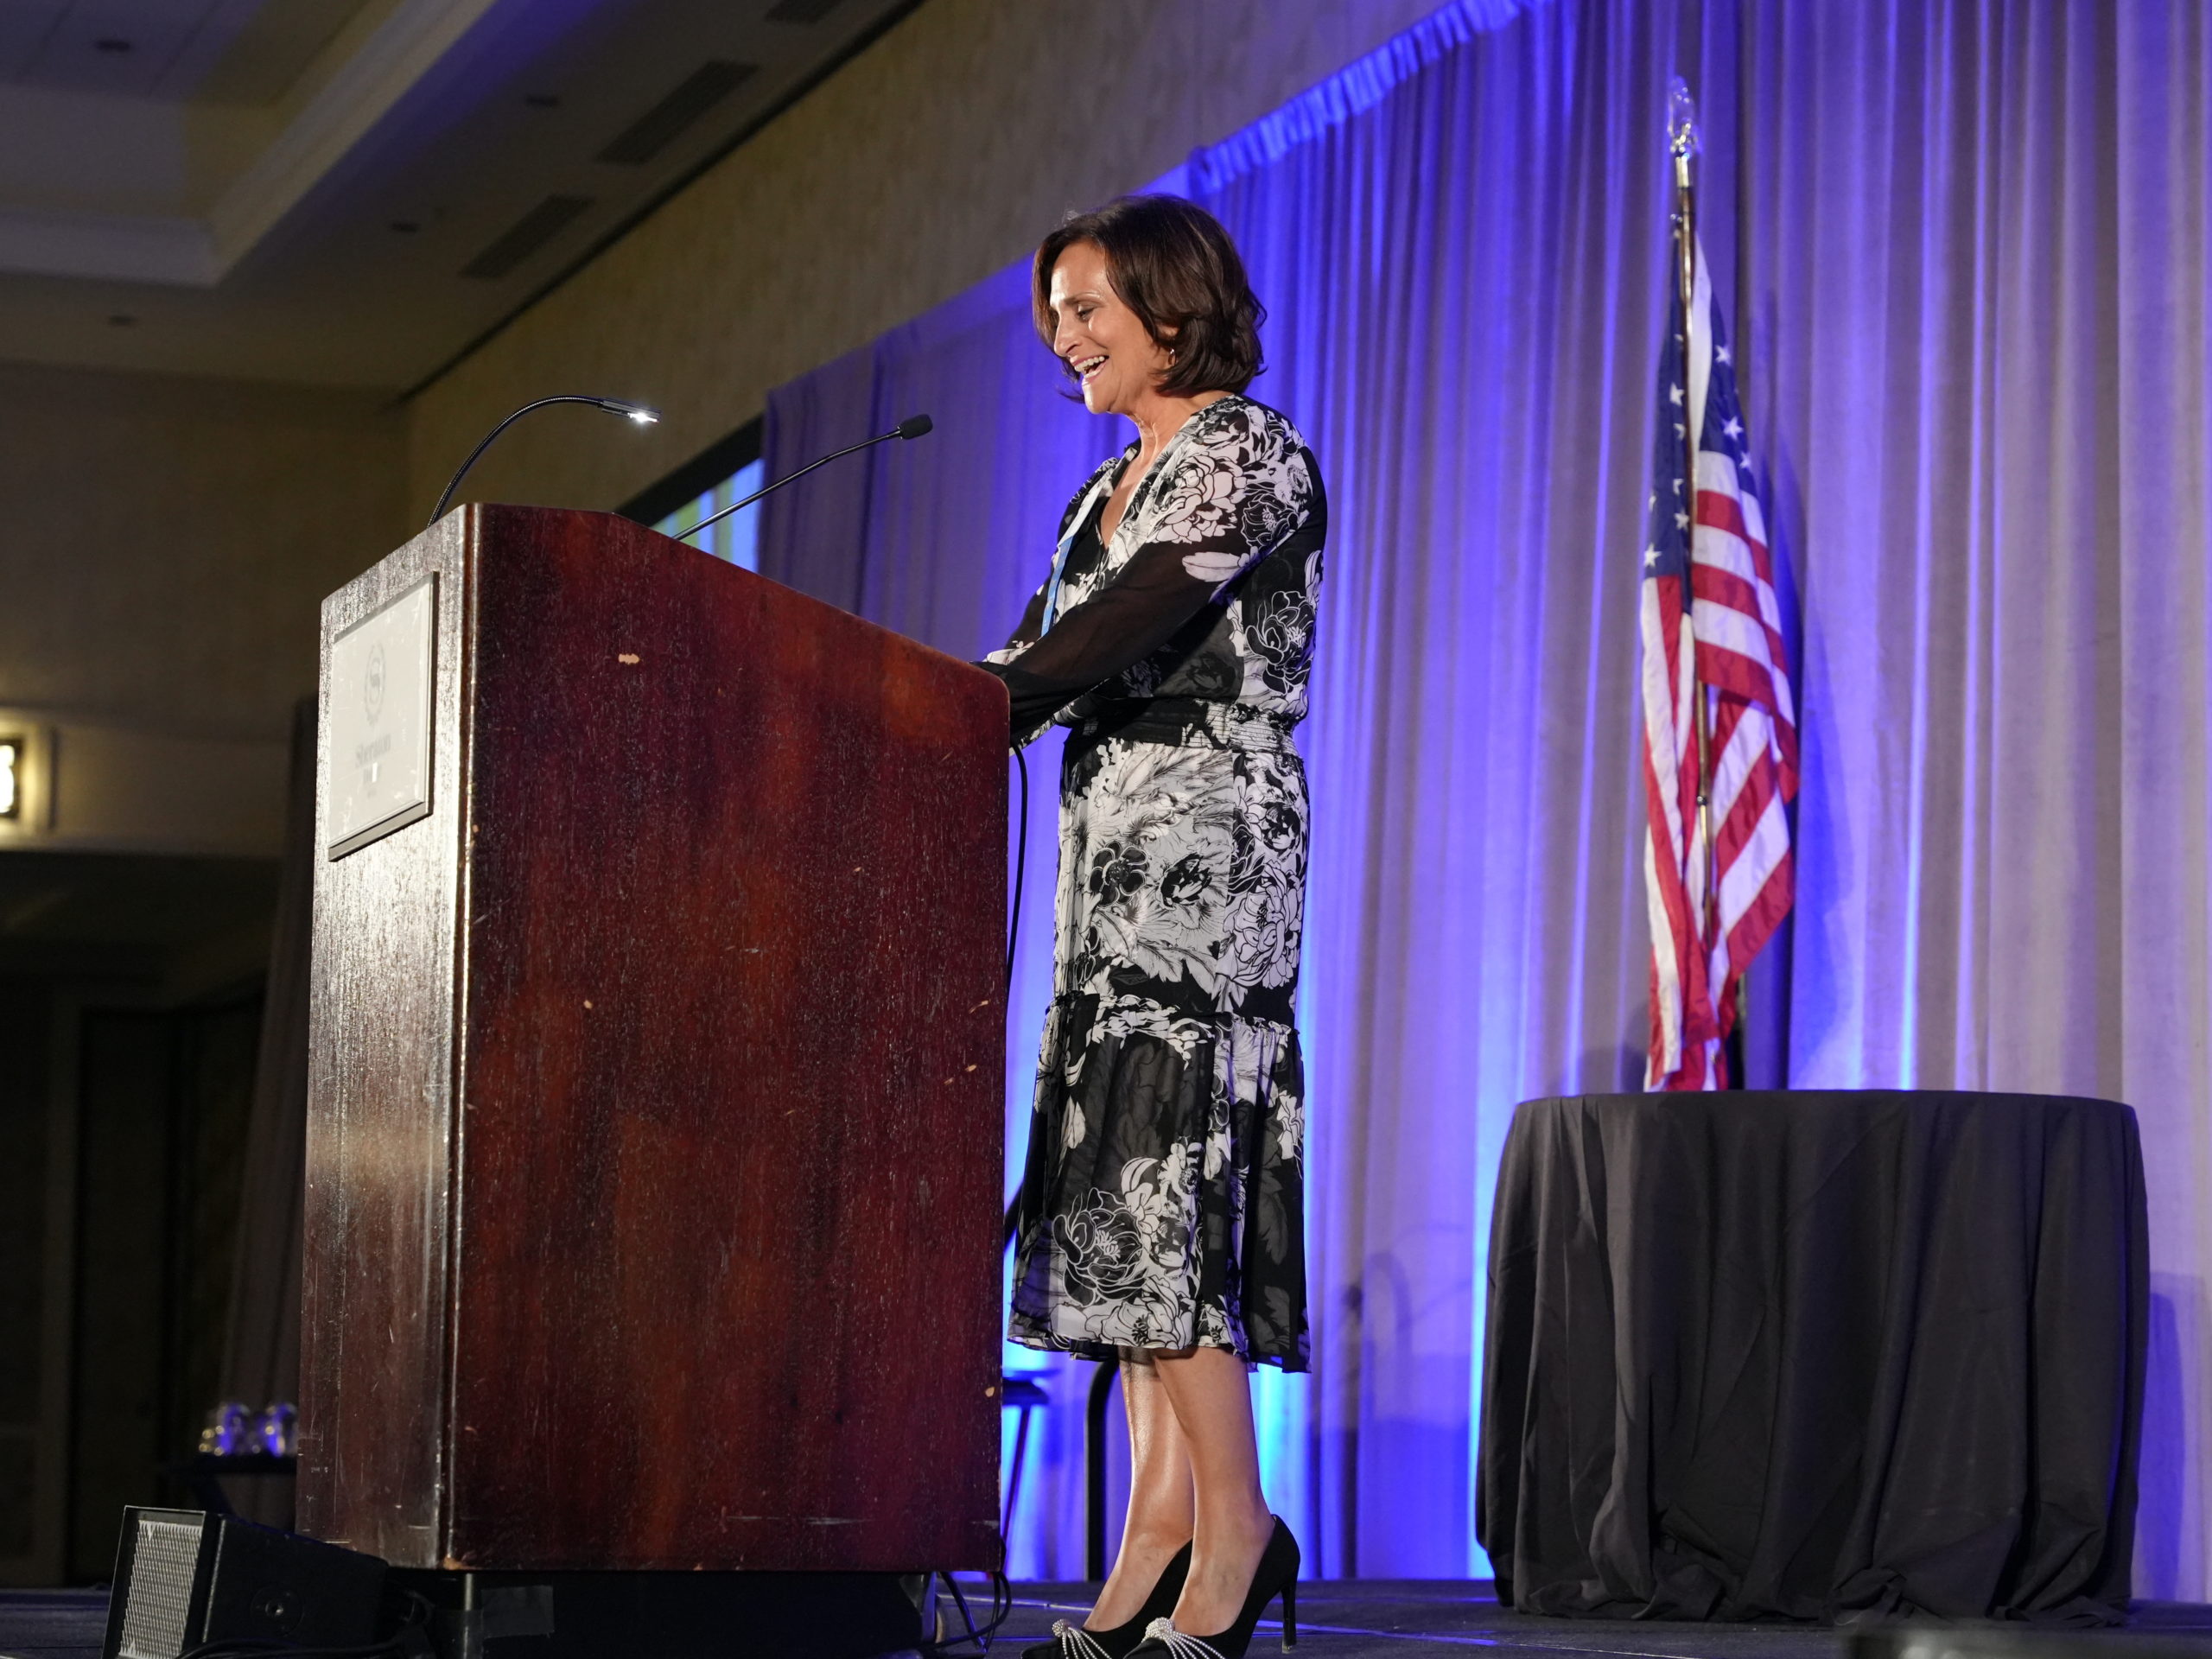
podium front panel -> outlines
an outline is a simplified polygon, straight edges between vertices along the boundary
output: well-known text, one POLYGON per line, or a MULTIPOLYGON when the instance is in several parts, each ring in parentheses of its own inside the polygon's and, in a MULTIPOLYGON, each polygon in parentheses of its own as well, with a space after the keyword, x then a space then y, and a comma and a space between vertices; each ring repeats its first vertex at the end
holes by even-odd
POLYGON ((312 1529, 403 1563, 518 1570, 602 1567, 906 1570, 995 1565, 1005 803, 1003 690, 979 671, 609 516, 489 507, 457 514, 332 601, 326 635, 418 568, 459 567, 442 631, 429 816, 329 864, 318 893, 315 1160, 367 1265, 348 1273, 328 1255, 338 1230, 312 1237, 302 1510, 312 1529), (370 1142, 354 1128, 365 1088, 412 1137, 370 1142), (370 1376, 373 1320, 408 1302, 370 1376), (423 1032, 403 1052, 376 1020, 423 1032), (360 1236, 362 1205, 393 1221, 360 1236), (373 1423, 385 1452, 355 1452, 373 1423))

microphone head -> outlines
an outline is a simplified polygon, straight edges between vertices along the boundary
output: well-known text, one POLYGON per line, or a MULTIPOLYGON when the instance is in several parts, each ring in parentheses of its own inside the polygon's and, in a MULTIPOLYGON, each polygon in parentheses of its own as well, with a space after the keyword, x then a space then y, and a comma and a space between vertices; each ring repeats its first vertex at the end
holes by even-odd
POLYGON ((933 429, 933 423, 931 416, 925 414, 918 414, 902 421, 894 430, 900 439, 910 440, 929 434, 933 429))

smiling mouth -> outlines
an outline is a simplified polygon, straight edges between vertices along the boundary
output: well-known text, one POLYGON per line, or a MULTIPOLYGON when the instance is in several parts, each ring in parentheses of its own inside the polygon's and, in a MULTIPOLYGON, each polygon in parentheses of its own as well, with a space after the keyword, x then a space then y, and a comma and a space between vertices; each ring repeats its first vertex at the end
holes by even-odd
POLYGON ((1087 385, 1089 381, 1104 365, 1107 360, 1105 354, 1101 353, 1088 358, 1071 359, 1071 366, 1076 371, 1081 382, 1087 385))

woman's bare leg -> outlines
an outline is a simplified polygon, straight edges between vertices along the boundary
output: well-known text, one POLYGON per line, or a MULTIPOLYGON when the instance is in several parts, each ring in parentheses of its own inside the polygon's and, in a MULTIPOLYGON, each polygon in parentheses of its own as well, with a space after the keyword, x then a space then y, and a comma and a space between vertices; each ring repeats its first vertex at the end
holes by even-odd
POLYGON ((1170 1560, 1193 1535, 1194 1499, 1189 1449, 1150 1355, 1130 1351, 1121 1361, 1120 1379, 1128 1429, 1131 1464, 1129 1499, 1120 1548, 1101 1594, 1085 1624, 1103 1630, 1122 1624, 1136 1615, 1170 1560))
POLYGON ((1155 1351, 1149 1356, 1173 1412, 1189 1462, 1194 1499, 1195 1540, 1191 1570, 1173 1618, 1177 1630, 1202 1637, 1219 1633, 1232 1624, 1241 1611, 1255 1569, 1271 1535, 1273 1521, 1262 1491, 1249 1383, 1243 1361, 1225 1349, 1198 1347, 1179 1352, 1155 1351))

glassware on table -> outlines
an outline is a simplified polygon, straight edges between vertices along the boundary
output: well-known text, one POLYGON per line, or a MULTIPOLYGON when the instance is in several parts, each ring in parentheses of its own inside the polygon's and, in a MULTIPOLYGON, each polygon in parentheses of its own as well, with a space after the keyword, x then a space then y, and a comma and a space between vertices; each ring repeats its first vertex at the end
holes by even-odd
POLYGON ((271 1402, 254 1422, 251 1449, 281 1458, 293 1456, 296 1448, 296 1408, 291 1402, 271 1402))
POLYGON ((210 1410, 200 1434, 198 1449, 202 1455, 231 1456, 244 1451, 259 1449, 253 1440, 254 1415, 243 1402, 226 1401, 210 1410))

